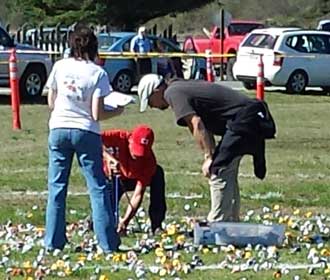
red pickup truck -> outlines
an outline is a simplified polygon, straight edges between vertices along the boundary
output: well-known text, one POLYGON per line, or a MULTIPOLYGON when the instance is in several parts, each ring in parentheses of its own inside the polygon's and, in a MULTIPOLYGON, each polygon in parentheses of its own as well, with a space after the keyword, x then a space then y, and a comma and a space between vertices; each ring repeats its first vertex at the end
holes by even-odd
MULTIPOLYGON (((260 22, 255 21, 239 20, 232 20, 228 26, 224 30, 224 40, 223 44, 224 46, 223 53, 236 55, 238 48, 240 43, 246 35, 254 29, 266 27, 260 22)), ((189 37, 185 39, 184 46, 184 51, 187 52, 205 53, 206 48, 212 50, 212 54, 221 54, 221 36, 220 27, 214 26, 211 32, 204 28, 203 30, 207 37, 195 37, 197 38, 189 37)), ((233 80, 232 68, 236 58, 234 57, 223 58, 225 66, 227 80, 233 80)), ((216 69, 220 64, 221 58, 213 58, 212 62, 215 66, 216 69)))

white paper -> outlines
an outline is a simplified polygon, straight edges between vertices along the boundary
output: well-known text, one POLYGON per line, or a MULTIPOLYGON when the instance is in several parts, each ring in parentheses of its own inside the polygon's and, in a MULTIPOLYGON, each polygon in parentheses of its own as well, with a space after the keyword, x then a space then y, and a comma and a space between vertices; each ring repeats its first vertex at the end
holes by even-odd
POLYGON ((104 98, 104 106, 106 110, 112 110, 118 107, 119 106, 125 106, 129 104, 135 103, 135 97, 131 95, 124 94, 116 91, 114 91, 104 98))

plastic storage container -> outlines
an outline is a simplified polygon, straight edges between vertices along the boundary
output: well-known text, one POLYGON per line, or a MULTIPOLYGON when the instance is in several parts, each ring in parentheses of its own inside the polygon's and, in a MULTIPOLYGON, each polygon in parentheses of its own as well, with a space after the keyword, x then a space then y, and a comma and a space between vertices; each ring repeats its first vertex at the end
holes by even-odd
POLYGON ((241 223, 219 222, 212 223, 196 223, 194 229, 194 244, 211 245, 227 245, 231 244, 237 246, 245 246, 248 244, 254 245, 259 244, 267 246, 278 246, 283 243, 285 230, 285 226, 277 224, 266 226, 261 224, 241 223))

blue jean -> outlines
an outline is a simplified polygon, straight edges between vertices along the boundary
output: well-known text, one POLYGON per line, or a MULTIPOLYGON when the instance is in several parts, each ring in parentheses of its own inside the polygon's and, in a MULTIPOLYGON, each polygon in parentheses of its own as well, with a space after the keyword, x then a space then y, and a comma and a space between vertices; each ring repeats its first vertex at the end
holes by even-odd
MULTIPOLYGON (((153 232, 158 228, 161 228, 161 225, 165 218, 167 208, 166 204, 165 185, 165 176, 163 168, 158 164, 155 173, 152 177, 150 185, 150 203, 148 212, 151 222, 151 228, 153 232)), ((119 200, 120 200, 123 194, 128 191, 134 191, 137 181, 134 179, 126 179, 124 180, 120 180, 120 186, 118 194, 119 200)), ((115 200, 113 196, 112 203, 115 204, 115 200)))
POLYGON ((48 141, 49 156, 48 179, 48 188, 49 190, 46 217, 45 247, 49 249, 63 249, 67 240, 66 235, 66 223, 65 214, 67 190, 73 157, 76 154, 78 162, 86 181, 90 196, 92 211, 93 215, 94 229, 100 246, 104 252, 110 252, 118 249, 120 240, 115 228, 110 196, 111 191, 109 186, 106 183, 106 178, 103 172, 102 163, 102 144, 100 135, 90 132, 78 129, 59 128, 50 130, 48 141))

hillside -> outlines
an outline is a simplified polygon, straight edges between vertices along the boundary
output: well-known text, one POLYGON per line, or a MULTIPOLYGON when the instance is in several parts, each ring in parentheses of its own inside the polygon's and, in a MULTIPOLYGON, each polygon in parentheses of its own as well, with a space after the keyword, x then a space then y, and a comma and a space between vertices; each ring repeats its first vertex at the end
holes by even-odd
POLYGON ((269 25, 276 26, 297 26, 309 28, 315 27, 318 19, 330 17, 330 0, 219 0, 134 0, 116 0, 112 1, 104 0, 83 0, 79 1, 71 0, 49 0, 45 1, 33 0, 26 1, 20 0, 0 0, 0 24, 10 23, 13 27, 24 24, 35 25, 42 23, 46 25, 55 25, 60 22, 65 25, 69 25, 75 22, 80 21, 96 24, 107 25, 113 29, 134 29, 145 21, 148 28, 157 23, 158 30, 162 30, 170 24, 173 24, 174 31, 179 34, 192 34, 201 33, 202 27, 210 27, 219 18, 220 8, 222 7, 232 14, 233 18, 242 19, 254 19, 262 21, 269 25))
POLYGON ((210 27, 219 19, 220 9, 222 7, 231 13, 233 18, 244 19, 252 19, 259 20, 271 26, 296 26, 308 28, 315 28, 319 19, 330 17, 330 0, 315 0, 313 1, 307 0, 222 0, 223 5, 220 6, 217 0, 205 5, 201 8, 192 10, 187 12, 173 14, 163 17, 156 18, 145 23, 150 27, 157 24, 159 30, 163 30, 168 24, 173 24, 174 31, 179 34, 202 34, 202 27, 210 27))

